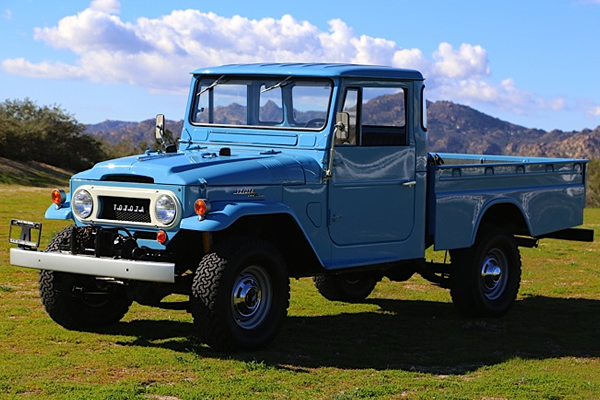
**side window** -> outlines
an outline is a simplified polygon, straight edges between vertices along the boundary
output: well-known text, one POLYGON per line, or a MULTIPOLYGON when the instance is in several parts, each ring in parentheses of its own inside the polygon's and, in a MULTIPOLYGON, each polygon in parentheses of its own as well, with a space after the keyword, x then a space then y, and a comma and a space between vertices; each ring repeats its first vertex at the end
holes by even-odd
POLYGON ((357 124, 358 106, 358 102, 359 88, 349 88, 346 93, 346 95, 343 106, 342 111, 348 113, 350 118, 349 135, 349 139, 346 141, 338 143, 336 141, 336 145, 357 145, 357 124))
POLYGON ((361 118, 361 145, 366 146, 399 146, 407 144, 406 133, 406 97, 404 89, 400 88, 386 87, 363 87, 361 118))

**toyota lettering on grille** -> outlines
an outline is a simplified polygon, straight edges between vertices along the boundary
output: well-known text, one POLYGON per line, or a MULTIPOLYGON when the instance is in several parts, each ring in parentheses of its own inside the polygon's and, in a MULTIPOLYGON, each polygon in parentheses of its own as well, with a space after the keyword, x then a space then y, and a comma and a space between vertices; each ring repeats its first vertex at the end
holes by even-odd
POLYGON ((141 213, 145 213, 146 211, 144 207, 144 206, 135 205, 121 204, 114 204, 113 206, 113 210, 119 212, 126 212, 141 213))

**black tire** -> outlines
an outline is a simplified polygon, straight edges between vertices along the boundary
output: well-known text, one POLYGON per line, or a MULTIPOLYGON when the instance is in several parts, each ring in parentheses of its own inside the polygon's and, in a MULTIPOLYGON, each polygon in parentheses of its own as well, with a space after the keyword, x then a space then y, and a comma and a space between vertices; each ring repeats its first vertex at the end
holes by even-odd
POLYGON ((269 243, 259 240, 230 239, 216 246, 214 250, 203 257, 195 274, 192 287, 191 309, 197 334, 201 340, 215 350, 224 351, 255 350, 271 343, 277 334, 286 316, 289 303, 289 279, 283 259, 277 250, 269 243))
MULTIPOLYGON (((39 287, 41 299, 47 313, 55 322, 68 329, 86 329, 103 326, 118 322, 127 312, 132 302, 121 288, 113 285, 108 286, 99 284, 94 277, 90 276, 52 271, 41 270, 39 274, 39 287)), ((71 226, 64 229, 55 236, 47 247, 46 252, 54 252, 59 251, 61 244, 68 243, 72 230, 78 228, 71 226)))
POLYGON ((317 289, 322 296, 329 300, 336 301, 340 301, 352 303, 363 301, 371 294, 381 277, 377 275, 369 274, 342 274, 340 275, 326 275, 313 277, 313 281, 317 289))
POLYGON ((454 304, 461 314, 471 317, 498 317, 504 315, 511 307, 515 300, 519 289, 521 276, 521 262, 519 250, 513 236, 502 230, 494 227, 484 230, 478 237, 472 248, 451 251, 451 260, 452 268, 450 280, 451 296, 454 304))

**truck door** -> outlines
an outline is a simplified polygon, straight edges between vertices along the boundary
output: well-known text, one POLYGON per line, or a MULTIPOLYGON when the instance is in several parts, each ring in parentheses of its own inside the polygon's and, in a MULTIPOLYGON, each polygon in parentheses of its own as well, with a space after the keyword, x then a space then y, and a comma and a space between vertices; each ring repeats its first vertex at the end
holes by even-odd
POLYGON ((409 238, 414 227, 415 177, 415 147, 408 144, 406 109, 406 90, 398 87, 364 87, 347 89, 343 111, 350 113, 349 139, 343 143, 336 143, 333 167, 333 175, 329 183, 329 231, 331 239, 338 246, 400 242, 409 238))

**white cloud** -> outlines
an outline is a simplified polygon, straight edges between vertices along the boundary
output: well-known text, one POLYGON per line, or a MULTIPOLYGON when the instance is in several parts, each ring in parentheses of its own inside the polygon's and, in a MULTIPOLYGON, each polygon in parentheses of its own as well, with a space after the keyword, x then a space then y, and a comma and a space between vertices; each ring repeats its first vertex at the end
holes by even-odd
POLYGON ((120 8, 121 6, 119 1, 115 0, 93 0, 91 3, 89 8, 95 10, 108 13, 115 14, 120 13, 120 8))
POLYGON ((54 79, 75 79, 84 77, 81 70, 77 67, 62 63, 56 63, 44 62, 35 64, 28 61, 23 58, 19 58, 15 59, 3 60, 3 65, 6 70, 15 74, 35 78, 44 77, 54 79))
MULTIPOLYGON (((588 111, 588 115, 591 117, 600 117, 600 106, 594 106, 596 107, 591 107, 588 111)), ((600 2, 600 0, 599 0, 599 4, 600 2)))
POLYGON ((436 94, 440 99, 459 99, 464 104, 495 104, 504 109, 509 109, 514 112, 520 112, 521 107, 533 103, 531 96, 527 93, 516 88, 513 81, 509 79, 505 80, 499 85, 493 84, 487 81, 474 79, 462 79, 460 80, 448 80, 444 81, 437 87, 436 94))
POLYGON ((438 46, 438 50, 434 54, 435 66, 434 71, 441 76, 452 78, 457 78, 461 79, 488 76, 490 72, 487 53, 482 47, 478 45, 474 46, 470 44, 462 44, 457 51, 448 43, 443 42, 438 46))
POLYGON ((130 24, 124 23, 118 17, 99 10, 89 8, 74 16, 68 16, 59 21, 58 26, 50 28, 35 28, 34 37, 47 43, 56 48, 63 48, 71 50, 75 53, 81 55, 102 51, 122 52, 133 53, 152 50, 151 44, 137 36, 140 29, 130 24))
POLYGON ((119 15, 120 3, 115 0, 93 0, 88 8, 74 15, 63 17, 54 27, 35 28, 35 38, 53 47, 70 51, 78 57, 73 64, 48 61, 34 63, 22 58, 2 60, 2 67, 6 72, 17 75, 59 79, 81 79, 110 83, 126 83, 157 91, 185 92, 189 84, 189 71, 197 68, 228 63, 255 62, 345 62, 389 65, 420 70, 426 77, 430 97, 466 104, 490 104, 503 109, 522 110, 529 107, 558 108, 565 106, 558 101, 544 101, 519 89, 510 78, 498 84, 490 81, 490 67, 486 50, 482 46, 463 43, 457 49, 448 43, 442 42, 430 58, 417 48, 407 49, 388 39, 359 35, 341 19, 333 19, 328 22, 329 28, 326 32, 306 21, 299 21, 289 14, 276 18, 251 19, 241 16, 225 17, 196 10, 175 10, 158 18, 139 18, 133 22, 123 21, 119 15))
POLYGON ((393 55, 391 65, 395 67, 403 68, 414 69, 421 71, 425 76, 428 76, 430 72, 432 66, 430 61, 425 57, 421 50, 417 49, 403 49, 399 50, 396 50, 393 55))
POLYGON ((12 11, 10 9, 6 9, 4 12, 4 15, 3 15, 6 20, 11 20, 12 18, 12 11))

